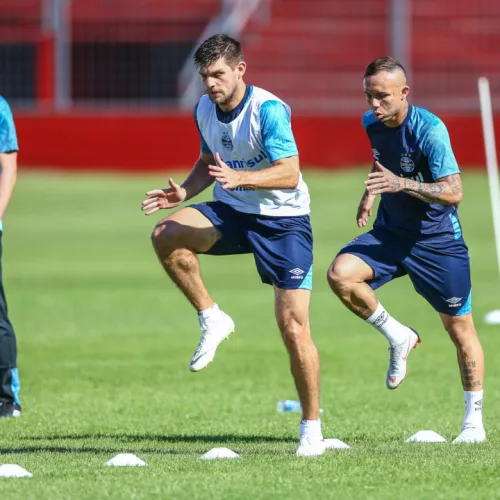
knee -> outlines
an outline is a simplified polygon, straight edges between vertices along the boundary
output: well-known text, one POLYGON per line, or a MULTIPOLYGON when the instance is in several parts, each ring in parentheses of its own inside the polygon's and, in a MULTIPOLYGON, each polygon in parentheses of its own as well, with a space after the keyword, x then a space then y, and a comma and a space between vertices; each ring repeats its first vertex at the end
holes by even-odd
POLYGON ((474 342, 477 338, 477 334, 474 327, 466 324, 456 323, 451 323, 444 326, 452 342, 458 347, 463 347, 467 346, 470 342, 474 342))
POLYGON ((180 248, 180 235, 178 230, 176 229, 177 225, 169 220, 158 222, 151 235, 151 240, 156 253, 163 256, 168 255, 178 248, 180 248))
POLYGON ((288 316, 279 321, 278 324, 284 343, 290 349, 296 350, 308 336, 308 332, 309 330, 307 320, 300 320, 299 318, 292 316, 288 316))
POLYGON ((352 273, 348 265, 347 266, 341 258, 337 258, 330 266, 327 273, 327 280, 332 290, 333 291, 338 294, 343 290, 348 289, 350 284, 354 281, 353 278, 352 273))

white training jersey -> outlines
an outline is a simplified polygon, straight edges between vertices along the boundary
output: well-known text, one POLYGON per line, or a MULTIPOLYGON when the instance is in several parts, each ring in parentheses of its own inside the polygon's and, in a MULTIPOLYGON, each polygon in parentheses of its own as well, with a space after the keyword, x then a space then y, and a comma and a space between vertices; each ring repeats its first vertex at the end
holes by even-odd
MULTIPOLYGON (((205 95, 200 100, 195 109, 195 118, 201 138, 201 148, 204 153, 219 153, 223 161, 232 169, 255 171, 271 167, 272 163, 280 159, 298 155, 298 151, 291 128, 291 111, 289 106, 271 93, 254 86, 247 86, 245 96, 240 104, 231 112, 224 112, 205 95)), ((240 212, 273 216, 298 216, 310 213, 310 199, 308 189, 300 174, 298 186, 294 189, 250 190, 245 188, 223 189, 217 181, 214 190, 214 200, 223 202, 240 212)))

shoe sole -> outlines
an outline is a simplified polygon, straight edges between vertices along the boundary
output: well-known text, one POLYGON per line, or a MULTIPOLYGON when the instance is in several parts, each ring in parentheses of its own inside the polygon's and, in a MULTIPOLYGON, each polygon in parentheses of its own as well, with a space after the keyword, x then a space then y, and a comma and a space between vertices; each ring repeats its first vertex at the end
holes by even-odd
MULTIPOLYGON (((417 349, 418 345, 421 343, 421 339, 420 336, 416 330, 410 327, 407 327, 411 329, 417 336, 417 340, 414 345, 412 349, 409 350, 409 352, 413 349, 417 349)), ((403 382, 405 378, 404 377, 399 383, 399 384, 394 387, 386 387, 390 390, 396 390, 403 382)), ((405 376, 408 374, 408 369, 405 375, 405 376)))
MULTIPOLYGON (((189 368, 189 370, 194 373, 201 371, 210 365, 213 361, 215 357, 215 353, 214 356, 206 365, 205 365, 197 369, 193 369, 190 365, 189 368)), ((229 333, 219 344, 216 349, 217 350, 221 344, 231 336, 235 331, 234 327, 229 333)))
POLYGON ((296 451, 295 454, 295 456, 305 458, 312 458, 321 456, 325 454, 326 450, 326 448, 324 448, 321 452, 309 454, 301 454, 296 451))
POLYGON ((468 445, 479 444, 487 441, 485 436, 483 439, 479 439, 470 441, 459 441, 453 440, 452 443, 454 445, 468 445))

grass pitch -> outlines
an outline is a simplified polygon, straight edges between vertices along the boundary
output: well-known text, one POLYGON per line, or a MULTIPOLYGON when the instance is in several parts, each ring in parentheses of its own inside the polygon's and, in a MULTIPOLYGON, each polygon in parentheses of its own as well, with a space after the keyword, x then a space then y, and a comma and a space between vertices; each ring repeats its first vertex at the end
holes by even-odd
POLYGON ((408 379, 395 393, 384 388, 388 356, 385 339, 349 313, 329 291, 325 278, 326 268, 340 247, 360 232, 353 221, 366 171, 331 173, 304 172, 311 191, 315 240, 315 281, 312 299, 312 327, 322 360, 322 402, 325 437, 338 437, 352 446, 351 450, 330 451, 318 459, 294 458, 299 419, 297 414, 276 414, 277 400, 296 397, 285 354, 274 320, 271 288, 261 284, 251 256, 201 257, 203 276, 215 300, 236 320, 236 333, 222 345, 213 364, 199 374, 190 373, 187 365, 200 337, 195 313, 161 270, 148 239, 157 216, 145 217, 138 208, 146 190, 166 186, 166 177, 21 174, 4 226, 4 278, 11 317, 18 335, 23 418, 0 422, 0 463, 17 463, 34 474, 32 479, 0 479, 0 499, 215 499, 332 498, 351 499, 482 499, 499 498, 500 434, 498 430, 500 366, 499 327, 485 325, 481 319, 488 310, 500 308, 500 284, 497 272, 486 176, 476 173, 464 174, 465 197, 459 212, 472 258, 474 291, 473 309, 486 356, 486 394, 484 411, 488 442, 481 445, 407 444, 402 440, 421 429, 432 429, 451 441, 459 432, 464 409, 455 353, 436 315, 405 277, 383 287, 377 295, 393 316, 419 330, 424 342, 410 357, 408 379), (103 467, 104 461, 119 453, 132 452, 147 462, 149 467, 132 468, 103 467), (211 448, 225 446, 242 455, 241 461, 201 461, 197 458, 211 448))

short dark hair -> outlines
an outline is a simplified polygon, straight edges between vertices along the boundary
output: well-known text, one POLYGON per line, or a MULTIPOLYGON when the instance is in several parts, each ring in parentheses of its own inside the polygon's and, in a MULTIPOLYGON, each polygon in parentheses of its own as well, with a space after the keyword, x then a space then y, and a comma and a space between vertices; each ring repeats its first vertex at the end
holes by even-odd
POLYGON ((393 58, 388 56, 384 56, 376 59, 369 64, 366 69, 364 76, 364 78, 369 77, 384 71, 388 72, 392 72, 398 69, 401 69, 406 77, 406 72, 403 66, 400 62, 393 58))
POLYGON ((234 68, 239 62, 243 61, 244 57, 241 45, 238 41, 224 34, 216 34, 205 40, 196 51, 193 58, 196 66, 198 67, 211 65, 223 57, 225 63, 234 68))

